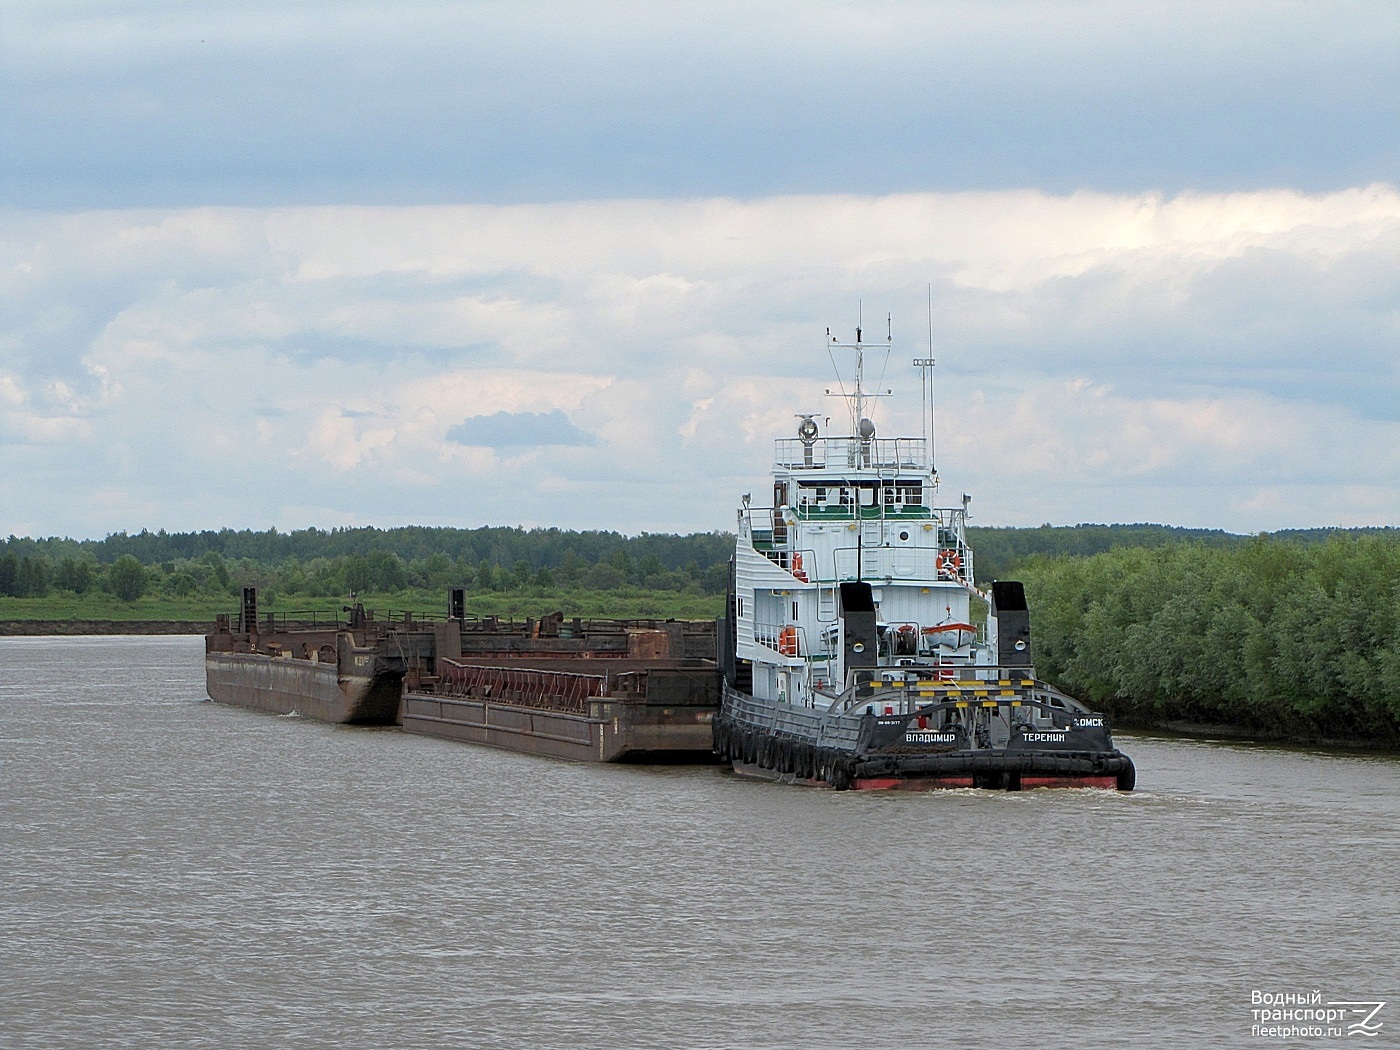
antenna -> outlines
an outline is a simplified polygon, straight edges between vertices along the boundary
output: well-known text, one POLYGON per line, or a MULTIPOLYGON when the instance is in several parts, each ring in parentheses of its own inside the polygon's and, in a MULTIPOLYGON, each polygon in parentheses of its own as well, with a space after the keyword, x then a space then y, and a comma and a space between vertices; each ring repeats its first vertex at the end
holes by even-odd
MULTIPOLYGON (((867 416, 867 402, 879 397, 890 396, 893 391, 885 390, 866 391, 864 384, 864 352, 867 345, 863 341, 863 328, 857 326, 855 343, 841 343, 827 328, 828 340, 828 349, 834 369, 836 365, 834 351, 838 349, 855 350, 854 382, 852 390, 848 393, 840 373, 840 369, 836 368, 839 389, 839 393, 827 390, 828 396, 839 396, 846 400, 851 411, 852 434, 860 433, 862 420, 867 416)), ((886 364, 890 351, 887 350, 886 364)))
POLYGON ((928 466, 930 473, 936 476, 936 447, 934 368, 936 362, 933 356, 932 323, 932 287, 930 283, 928 294, 928 335, 929 357, 913 359, 913 365, 922 371, 921 386, 926 416, 924 421, 926 445, 928 452, 928 466))

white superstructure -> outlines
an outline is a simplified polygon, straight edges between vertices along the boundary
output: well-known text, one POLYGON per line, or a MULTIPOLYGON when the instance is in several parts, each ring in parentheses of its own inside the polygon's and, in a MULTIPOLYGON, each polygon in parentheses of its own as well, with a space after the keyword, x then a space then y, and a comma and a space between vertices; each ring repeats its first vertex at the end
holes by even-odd
POLYGON ((848 663, 867 666, 938 665, 952 678, 957 667, 987 662, 987 641, 973 625, 973 553, 966 541, 969 496, 949 506, 938 503, 939 478, 932 458, 932 436, 886 437, 879 435, 868 410, 877 395, 864 389, 866 345, 858 328, 856 342, 842 345, 828 335, 831 351, 854 353, 854 389, 838 392, 850 409, 848 424, 834 432, 814 414, 799 416, 795 437, 776 440, 771 505, 755 507, 746 496, 738 513, 734 603, 735 653, 747 690, 754 698, 824 709, 846 688, 848 663), (841 583, 868 582, 878 629, 877 654, 854 655, 848 649, 840 603, 841 583))

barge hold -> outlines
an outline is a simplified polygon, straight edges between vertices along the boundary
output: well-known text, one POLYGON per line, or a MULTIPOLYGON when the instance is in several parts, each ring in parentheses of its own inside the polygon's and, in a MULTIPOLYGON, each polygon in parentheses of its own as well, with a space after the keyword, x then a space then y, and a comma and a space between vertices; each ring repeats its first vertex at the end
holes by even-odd
MULTIPOLYGON (((818 413, 800 414, 796 437, 776 441, 771 507, 759 508, 743 497, 727 607, 719 640, 725 686, 714 728, 714 749, 737 773, 785 782, 862 789, 1089 787, 1128 790, 1136 783, 1133 762, 1113 745, 1108 718, 1034 676, 1029 612, 1021 583, 1001 580, 979 590, 973 575, 974 553, 966 538, 969 495, 950 507, 934 502, 940 479, 932 458, 932 358, 913 362, 924 371, 927 417, 924 437, 879 438, 872 418, 877 395, 864 389, 865 353, 873 349, 857 327, 855 343, 841 344, 828 333, 828 350, 854 353, 854 378, 838 388, 850 410, 849 431, 823 435, 818 413), (985 628, 974 624, 974 598, 987 609, 985 628)), ((892 339, 880 347, 888 362, 892 339)))
POLYGON ((381 623, 358 602, 347 608, 348 618, 307 615, 305 619, 270 614, 260 623, 256 588, 245 587, 236 630, 231 628, 229 615, 219 615, 214 631, 206 635, 205 669, 208 695, 216 702, 279 714, 294 714, 326 722, 374 725, 395 724, 398 719, 404 676, 411 662, 423 659, 431 647, 432 635, 414 627, 411 618, 402 623, 381 623))
POLYGON ((401 718, 406 731, 578 761, 712 761, 712 720, 719 703, 720 684, 713 622, 572 619, 557 614, 534 622, 450 619, 455 629, 441 630, 431 675, 411 670, 401 718))

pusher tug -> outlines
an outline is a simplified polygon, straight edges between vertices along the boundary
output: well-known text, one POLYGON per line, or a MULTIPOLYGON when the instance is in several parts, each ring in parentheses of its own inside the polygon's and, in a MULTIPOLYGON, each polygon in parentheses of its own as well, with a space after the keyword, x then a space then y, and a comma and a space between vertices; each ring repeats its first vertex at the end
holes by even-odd
MULTIPOLYGON (((1113 746, 1107 718, 1034 676, 1029 615, 1021 582, 996 580, 984 591, 974 585, 973 554, 965 535, 970 496, 953 506, 934 505, 939 479, 932 453, 932 358, 914 361, 923 371, 929 433, 923 437, 879 437, 871 418, 877 394, 864 389, 865 354, 873 349, 857 327, 855 343, 840 343, 827 332, 829 351, 854 354, 854 385, 835 394, 848 402, 850 426, 845 435, 824 433, 817 414, 800 414, 796 437, 776 440, 771 508, 741 502, 727 611, 718 636, 725 679, 721 707, 713 722, 715 751, 743 775, 844 789, 884 789, 1086 787, 1131 790, 1136 778, 1132 761, 1113 746), (986 627, 975 626, 972 597, 986 602, 986 627)), ((891 353, 892 337, 878 348, 891 353)))

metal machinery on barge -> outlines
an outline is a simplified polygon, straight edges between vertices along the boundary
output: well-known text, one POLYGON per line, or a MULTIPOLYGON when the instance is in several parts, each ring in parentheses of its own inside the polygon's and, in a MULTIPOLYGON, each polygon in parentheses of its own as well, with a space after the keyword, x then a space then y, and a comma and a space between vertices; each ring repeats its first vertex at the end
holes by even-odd
MULTIPOLYGON (((1132 789, 1136 774, 1131 760, 1113 746, 1107 718, 1034 676, 1029 613, 1021 583, 1001 580, 980 591, 973 578, 974 553, 966 539, 969 496, 953 507, 934 505, 939 479, 934 465, 931 411, 927 437, 880 438, 870 417, 875 396, 863 387, 866 344, 858 327, 855 343, 841 344, 828 334, 830 350, 855 353, 854 386, 847 394, 851 429, 840 435, 824 434, 817 414, 800 415, 796 437, 776 441, 771 507, 759 508, 742 499, 728 606, 719 641, 726 686, 714 723, 714 750, 740 773, 777 780, 859 789, 1090 787, 1132 789), (973 622, 977 606, 987 609, 984 627, 973 622)), ((932 359, 924 359, 925 390, 932 404, 932 359)))
POLYGON ((438 631, 433 667, 410 670, 401 721, 406 731, 579 761, 713 761, 711 722, 719 703, 720 679, 715 654, 714 622, 566 619, 559 614, 518 624, 493 618, 472 621, 460 615, 461 591, 454 590, 451 603, 459 615, 450 618, 451 629, 438 631))
POLYGON ((208 695, 217 702, 279 714, 293 714, 333 723, 388 725, 397 722, 405 673, 414 659, 423 659, 425 638, 411 623, 380 623, 357 602, 344 610, 350 616, 292 618, 270 615, 260 622, 256 587, 244 587, 238 622, 232 626, 228 615, 219 615, 214 631, 206 635, 205 669, 208 695))

